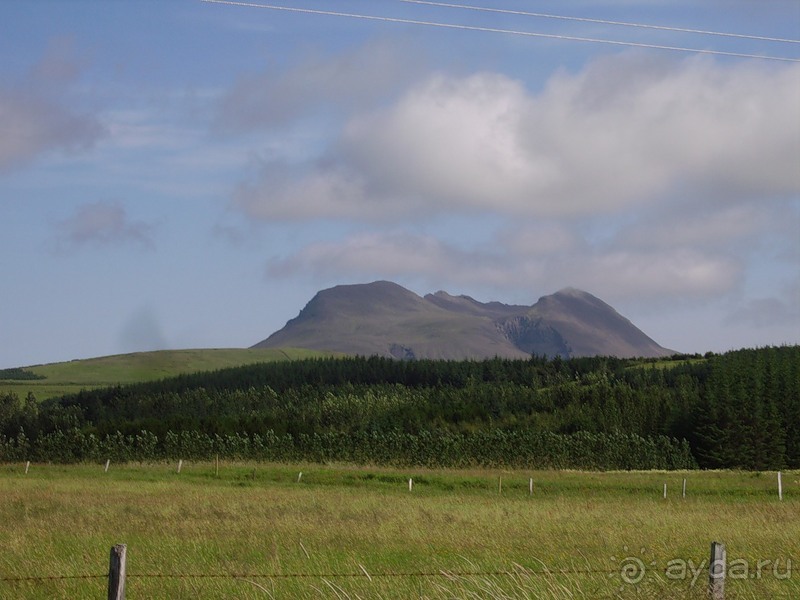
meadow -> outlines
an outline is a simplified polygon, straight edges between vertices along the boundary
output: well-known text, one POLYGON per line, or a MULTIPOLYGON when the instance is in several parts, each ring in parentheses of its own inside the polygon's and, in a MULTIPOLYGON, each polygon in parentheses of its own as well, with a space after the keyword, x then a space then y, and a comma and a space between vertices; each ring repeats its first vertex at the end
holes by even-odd
POLYGON ((28 393, 33 393, 39 401, 85 390, 159 380, 179 375, 265 362, 292 360, 333 355, 329 353, 296 348, 275 349, 235 348, 211 349, 166 350, 115 355, 24 367, 25 371, 41 379, 16 380, 0 378, 0 394, 11 392, 24 399, 28 393))
POLYGON ((26 475, 24 463, 0 466, 0 598, 105 598, 109 548, 118 543, 128 544, 127 598, 706 598, 710 542, 726 543, 729 571, 725 598, 800 598, 800 472, 783 472, 783 501, 777 498, 776 474, 726 471, 616 472, 391 469, 312 464, 283 465, 252 462, 184 463, 179 474, 175 463, 137 464, 84 464, 64 466, 33 464, 26 475), (684 477, 688 481, 686 498, 680 494, 684 477))

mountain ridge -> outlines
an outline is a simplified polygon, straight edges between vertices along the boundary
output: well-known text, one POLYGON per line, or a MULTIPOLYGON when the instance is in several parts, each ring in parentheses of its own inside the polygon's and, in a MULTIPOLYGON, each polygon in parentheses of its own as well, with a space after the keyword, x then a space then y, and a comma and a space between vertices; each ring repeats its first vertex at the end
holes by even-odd
POLYGON ((660 357, 675 353, 659 345, 608 304, 589 293, 575 288, 566 288, 542 297, 533 305, 508 305, 495 301, 484 303, 465 295, 454 296, 442 290, 421 296, 391 281, 376 281, 371 283, 339 285, 317 292, 295 318, 288 321, 284 327, 256 344, 252 348, 276 348, 284 346, 341 352, 348 354, 390 356, 403 359, 422 358, 446 359, 525 358, 532 354, 565 357, 603 355, 623 357, 660 357))

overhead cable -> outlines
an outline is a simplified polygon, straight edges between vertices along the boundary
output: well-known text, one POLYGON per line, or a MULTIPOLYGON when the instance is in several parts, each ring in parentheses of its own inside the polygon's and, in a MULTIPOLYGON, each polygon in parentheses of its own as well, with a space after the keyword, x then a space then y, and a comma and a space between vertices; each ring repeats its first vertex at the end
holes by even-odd
POLYGON ((664 50, 712 55, 789 62, 800 62, 800 58, 795 58, 724 51, 622 41, 599 38, 593 38, 496 28, 419 20, 383 16, 371 15, 276 5, 251 3, 232 0, 199 0, 208 3, 273 10, 297 13, 323 15, 365 20, 407 24, 470 31, 477 31, 531 37, 606 44, 611 45, 664 50))
POLYGON ((438 7, 464 9, 476 11, 542 18, 582 22, 609 25, 660 30, 664 31, 728 37, 764 41, 800 44, 800 40, 771 37, 736 33, 694 29, 650 24, 627 22, 561 15, 478 6, 430 1, 426 0, 397 0, 400 2, 438 7))

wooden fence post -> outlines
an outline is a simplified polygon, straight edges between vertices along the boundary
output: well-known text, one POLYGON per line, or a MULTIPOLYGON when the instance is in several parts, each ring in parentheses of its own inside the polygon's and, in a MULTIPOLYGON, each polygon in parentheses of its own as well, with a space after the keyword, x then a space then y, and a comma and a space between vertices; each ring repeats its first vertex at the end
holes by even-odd
POLYGON ((108 581, 108 600, 125 600, 126 561, 126 550, 127 548, 125 544, 119 544, 111 547, 108 581))
POLYGON ((685 498, 686 496, 686 488, 687 482, 686 478, 683 479, 682 494, 682 498, 685 498))
POLYGON ((726 552, 724 544, 716 542, 711 542, 711 552, 709 568, 709 598, 712 600, 724 600, 725 596, 726 556, 726 552))
POLYGON ((532 495, 533 493, 533 478, 529 478, 529 495, 532 495))
POLYGON ((25 470, 25 474, 27 475, 29 471, 30 465, 30 461, 27 461, 26 463, 25 470))
POLYGON ((782 495, 783 497, 782 490, 782 476, 780 471, 779 470, 777 474, 778 488, 778 496, 780 501, 782 501, 782 495))

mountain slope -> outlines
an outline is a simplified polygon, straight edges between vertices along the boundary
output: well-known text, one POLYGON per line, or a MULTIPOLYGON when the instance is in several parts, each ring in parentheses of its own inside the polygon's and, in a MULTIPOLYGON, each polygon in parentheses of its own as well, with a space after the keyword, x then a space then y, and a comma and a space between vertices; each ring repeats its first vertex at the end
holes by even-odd
POLYGON ((290 320, 285 327, 253 347, 258 348, 273 348, 290 346, 322 350, 332 349, 350 354, 392 356, 399 358, 426 358, 460 359, 486 355, 487 349, 490 355, 525 356, 508 341, 498 337, 492 320, 443 308, 394 283, 381 281, 368 284, 339 286, 318 292, 295 319, 290 320))
POLYGON ((641 356, 661 356, 672 353, 659 345, 603 301, 588 293, 572 288, 567 288, 552 295, 541 298, 531 310, 530 314, 540 318, 564 337, 568 342, 571 355, 579 356, 594 355, 605 355, 622 357, 641 356))
POLYGON ((260 349, 224 348, 220 349, 195 349, 150 351, 83 359, 24 367, 24 371, 35 375, 38 379, 17 380, 0 376, 0 394, 13 393, 23 399, 32 392, 39 401, 87 389, 152 381, 184 374, 216 370, 256 363, 323 357, 331 354, 304 349, 290 348, 260 349))
POLYGON ((288 346, 363 355, 393 356, 397 358, 477 359, 490 357, 525 358, 532 354, 570 356, 606 355, 623 357, 640 356, 648 357, 669 355, 673 352, 661 347, 608 305, 590 294, 569 288, 541 298, 534 306, 507 305, 497 302, 481 303, 467 296, 454 296, 442 291, 422 297, 392 282, 380 281, 367 284, 343 285, 321 291, 283 328, 257 344, 253 348, 276 348, 288 346))

